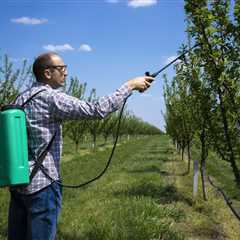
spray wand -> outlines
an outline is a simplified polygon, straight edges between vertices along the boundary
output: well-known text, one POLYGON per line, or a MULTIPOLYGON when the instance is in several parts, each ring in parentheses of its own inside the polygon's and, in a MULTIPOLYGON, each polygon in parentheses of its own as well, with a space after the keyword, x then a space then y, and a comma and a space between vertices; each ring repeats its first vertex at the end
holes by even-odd
POLYGON ((185 51, 180 55, 173 60, 158 71, 154 73, 151 74, 149 71, 145 72, 145 75, 148 76, 155 78, 156 77, 163 71, 170 66, 175 62, 180 59, 184 58, 185 54, 189 53, 191 50, 200 45, 201 44, 195 44, 194 46, 189 49, 185 51))

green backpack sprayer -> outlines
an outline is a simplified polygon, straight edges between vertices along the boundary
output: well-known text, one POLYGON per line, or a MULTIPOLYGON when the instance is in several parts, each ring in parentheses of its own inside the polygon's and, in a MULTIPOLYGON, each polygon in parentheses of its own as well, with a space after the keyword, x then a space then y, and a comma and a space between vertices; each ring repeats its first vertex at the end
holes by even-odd
POLYGON ((25 114, 21 106, 7 105, 1 109, 0 118, 0 134, 1 132, 0 141, 0 186, 14 185, 21 184, 25 184, 29 183, 29 174, 27 142, 26 121, 25 114))
MULTIPOLYGON (((21 105, 11 104, 3 106, 0 111, 0 187, 9 186, 13 186, 17 185, 28 184, 37 172, 37 164, 33 169, 30 177, 29 174, 28 151, 27 131, 26 122, 26 116, 24 110, 24 106, 30 101, 37 95, 41 92, 46 91, 43 89, 34 94, 26 101, 21 105)), ((54 135, 47 147, 44 151, 39 157, 37 161, 39 163, 43 160, 53 141, 54 135)))
MULTIPOLYGON (((43 89, 34 94, 25 102, 21 105, 16 105, 12 104, 4 106, 0 109, 0 187, 20 185, 29 184, 32 179, 40 168, 46 176, 53 181, 64 187, 73 188, 79 188, 84 186, 98 179, 105 173, 109 166, 111 161, 117 144, 121 120, 124 107, 126 103, 127 99, 124 102, 120 114, 118 122, 116 138, 109 158, 105 167, 103 171, 98 175, 94 178, 86 182, 82 183, 78 185, 65 185, 51 178, 41 167, 41 165, 54 140, 56 132, 48 144, 46 148, 40 155, 37 159, 34 167, 30 175, 28 160, 28 153, 31 149, 28 149, 27 133, 26 120, 26 116, 24 110, 24 106, 35 97, 38 93, 45 91, 45 89, 43 89)), ((180 55, 172 61, 157 72, 151 74, 148 72, 145 73, 146 76, 150 76, 154 78, 163 71, 194 48, 200 44, 196 44, 191 48, 180 55)))

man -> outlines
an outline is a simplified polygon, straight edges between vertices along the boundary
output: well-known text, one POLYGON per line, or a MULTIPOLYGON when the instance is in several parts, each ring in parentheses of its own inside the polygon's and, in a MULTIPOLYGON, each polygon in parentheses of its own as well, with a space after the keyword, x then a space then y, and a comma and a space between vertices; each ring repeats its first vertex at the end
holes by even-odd
POLYGON ((55 238, 56 232, 57 221, 61 207, 61 200, 62 196, 61 187, 51 179, 60 180, 59 171, 59 167, 62 148, 62 138, 61 125, 62 121, 70 119, 95 118, 103 118, 120 108, 125 99, 135 90, 142 92, 148 88, 153 80, 153 78, 144 76, 135 78, 128 81, 112 94, 101 98, 95 103, 86 102, 65 94, 58 89, 63 86, 67 75, 67 68, 60 56, 55 53, 46 53, 39 56, 35 61, 33 65, 33 70, 36 80, 32 87, 19 96, 16 101, 17 104, 22 104, 28 99, 36 93, 39 92, 34 98, 25 105, 28 132, 30 173, 36 164, 36 159, 46 148, 53 139, 53 141, 39 169, 32 179, 30 185, 11 188, 11 195, 9 211, 8 240, 36 240, 51 240, 55 238))

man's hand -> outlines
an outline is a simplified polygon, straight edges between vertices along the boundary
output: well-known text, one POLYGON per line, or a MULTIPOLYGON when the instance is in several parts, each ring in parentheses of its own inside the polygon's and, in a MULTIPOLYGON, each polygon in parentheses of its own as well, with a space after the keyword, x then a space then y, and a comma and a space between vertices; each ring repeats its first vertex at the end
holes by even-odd
POLYGON ((149 88, 151 84, 151 83, 154 79, 154 78, 147 76, 140 76, 142 77, 137 77, 133 79, 128 80, 127 85, 128 83, 128 87, 132 90, 138 90, 139 92, 143 92, 149 88))

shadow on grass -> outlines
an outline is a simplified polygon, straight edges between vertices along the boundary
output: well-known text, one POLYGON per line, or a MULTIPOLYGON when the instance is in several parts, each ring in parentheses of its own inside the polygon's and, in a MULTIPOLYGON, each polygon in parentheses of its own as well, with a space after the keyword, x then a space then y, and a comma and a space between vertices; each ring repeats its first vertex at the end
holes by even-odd
POLYGON ((166 171, 162 171, 157 167, 153 165, 151 166, 149 166, 145 168, 140 169, 136 169, 127 171, 127 172, 132 173, 158 173, 162 175, 167 176, 172 175, 166 171))
POLYGON ((162 204, 169 204, 169 203, 181 201, 186 203, 191 206, 193 204, 192 200, 187 198, 181 193, 172 185, 161 186, 161 185, 158 186, 152 183, 143 183, 141 184, 133 187, 125 191, 122 191, 114 192, 113 195, 118 196, 143 196, 150 197, 154 199, 158 202, 162 204))
POLYGON ((139 162, 142 161, 146 162, 144 161, 155 161, 156 163, 159 162, 157 163, 161 162, 165 163, 166 162, 180 162, 178 161, 180 160, 176 159, 169 158, 165 156, 160 155, 162 156, 158 156, 151 154, 147 155, 143 156, 145 157, 140 157, 136 160, 139 162))
POLYGON ((2 238, 6 239, 5 238, 7 239, 7 230, 6 226, 5 228, 2 226, 0 226, 0 238, 4 237, 2 238))
POLYGON ((205 239, 207 236, 207 239, 223 240, 228 239, 226 233, 225 235, 224 231, 220 225, 215 223, 209 223, 209 225, 207 226, 202 227, 200 226, 194 228, 193 231, 193 235, 195 238, 196 239, 205 239))
POLYGON ((63 232, 62 233, 60 229, 57 233, 57 235, 55 239, 56 240, 79 240, 83 238, 77 237, 76 236, 76 235, 63 232))
POLYGON ((161 170, 157 167, 153 165, 151 166, 149 166, 145 168, 132 170, 129 170, 126 172, 131 173, 158 173, 163 176, 185 176, 189 173, 188 172, 180 173, 170 173, 166 171, 162 170, 161 170))
POLYGON ((86 232, 82 233, 78 232, 80 233, 74 232, 76 233, 63 232, 60 230, 58 230, 57 235, 55 240, 102 240, 106 239, 107 233, 106 231, 105 233, 105 229, 100 229, 100 227, 93 224, 93 227, 86 232))
POLYGON ((173 153, 171 149, 170 150, 168 149, 150 149, 146 152, 150 154, 155 154, 168 155, 173 153))

